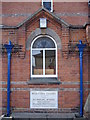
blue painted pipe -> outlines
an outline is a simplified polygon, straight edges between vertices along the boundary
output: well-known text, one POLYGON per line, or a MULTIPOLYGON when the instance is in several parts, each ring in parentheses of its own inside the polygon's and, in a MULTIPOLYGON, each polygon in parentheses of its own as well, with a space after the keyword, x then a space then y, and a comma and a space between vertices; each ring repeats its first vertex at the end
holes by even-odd
POLYGON ((80 56, 80 115, 82 118, 83 114, 83 69, 82 64, 83 66, 82 62, 83 52, 80 52, 79 58, 80 56))
POLYGON ((79 44, 77 44, 78 50, 79 48, 79 52, 80 64, 80 117, 83 117, 83 62, 82 64, 83 56, 83 51, 86 46, 86 44, 82 44, 82 42, 83 41, 79 40, 79 44))
POLYGON ((8 72, 7 85, 7 115, 9 118, 10 114, 10 68, 11 64, 10 66, 11 62, 11 54, 13 46, 11 43, 11 41, 9 41, 9 44, 6 44, 4 45, 7 51, 8 57, 8 72))

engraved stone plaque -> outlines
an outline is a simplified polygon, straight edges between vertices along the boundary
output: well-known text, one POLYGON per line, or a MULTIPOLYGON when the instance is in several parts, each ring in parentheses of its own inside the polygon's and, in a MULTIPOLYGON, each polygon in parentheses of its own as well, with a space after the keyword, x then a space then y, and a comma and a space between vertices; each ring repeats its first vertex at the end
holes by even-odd
POLYGON ((30 91, 30 108, 43 109, 54 109, 58 108, 58 91, 30 91))

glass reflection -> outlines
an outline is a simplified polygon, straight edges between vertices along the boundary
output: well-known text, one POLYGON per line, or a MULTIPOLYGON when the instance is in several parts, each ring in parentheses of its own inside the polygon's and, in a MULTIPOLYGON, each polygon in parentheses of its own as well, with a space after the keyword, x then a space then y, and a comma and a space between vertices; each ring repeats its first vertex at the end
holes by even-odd
POLYGON ((45 74, 48 75, 52 75, 56 74, 56 63, 55 54, 55 50, 46 50, 45 53, 45 74))
POLYGON ((43 37, 39 38, 34 42, 33 47, 34 48, 55 48, 55 44, 54 43, 50 38, 46 37, 43 37))
POLYGON ((32 50, 32 74, 35 75, 42 75, 43 73, 43 51, 41 50, 32 50))

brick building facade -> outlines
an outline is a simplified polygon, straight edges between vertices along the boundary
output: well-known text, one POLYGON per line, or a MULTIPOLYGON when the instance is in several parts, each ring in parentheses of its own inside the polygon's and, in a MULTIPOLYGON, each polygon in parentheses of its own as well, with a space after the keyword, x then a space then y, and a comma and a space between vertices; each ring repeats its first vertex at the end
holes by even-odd
POLYGON ((7 101, 7 63, 8 61, 6 51, 3 45, 8 43, 9 39, 15 47, 12 49, 11 66, 11 77, 10 79, 11 83, 10 90, 11 88, 10 99, 10 105, 11 113, 20 112, 47 112, 51 112, 56 113, 54 112, 63 113, 61 112, 67 113, 65 112, 79 113, 80 109, 80 71, 79 56, 79 52, 77 46, 76 46, 79 42, 80 39, 81 41, 88 46, 84 49, 83 58, 83 107, 85 103, 89 92, 90 83, 89 82, 89 61, 90 55, 89 57, 90 37, 90 16, 89 12, 90 8, 88 5, 88 2, 75 2, 77 3, 69 2, 71 3, 65 2, 53 2, 53 10, 52 12, 42 7, 42 2, 33 3, 35 2, 23 3, 25 2, 19 3, 14 3, 2 2, 2 14, 0 17, 2 17, 2 25, 0 25, 0 30, 2 34, 2 47, 0 55, 0 60, 2 67, 0 67, 0 102, 0 115, 6 113, 7 101), (30 91, 54 91, 58 93, 57 107, 44 109, 43 107, 38 109, 30 106, 33 102, 32 103, 30 91), (40 18, 45 18, 47 26, 44 28, 40 28, 40 18), (43 47, 43 49, 39 46, 47 43, 47 47, 43 47), (49 68, 49 62, 54 64, 49 68), (46 39, 46 43, 42 43, 43 39, 46 39), (53 45, 50 47, 48 40, 53 45), (35 48, 39 52, 35 54, 35 48), (55 60, 54 63, 52 62, 54 57, 55 60), (21 44, 21 49, 19 48, 21 44), (43 53, 40 52, 43 51, 43 53))

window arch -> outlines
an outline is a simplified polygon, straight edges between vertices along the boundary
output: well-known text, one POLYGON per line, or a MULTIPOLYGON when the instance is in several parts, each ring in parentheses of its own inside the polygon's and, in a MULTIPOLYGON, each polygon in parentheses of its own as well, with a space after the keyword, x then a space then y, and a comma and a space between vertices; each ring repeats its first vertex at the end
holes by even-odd
POLYGON ((47 35, 41 35, 37 37, 33 40, 33 41, 31 45, 31 77, 57 77, 57 46, 55 40, 51 37, 47 35))

